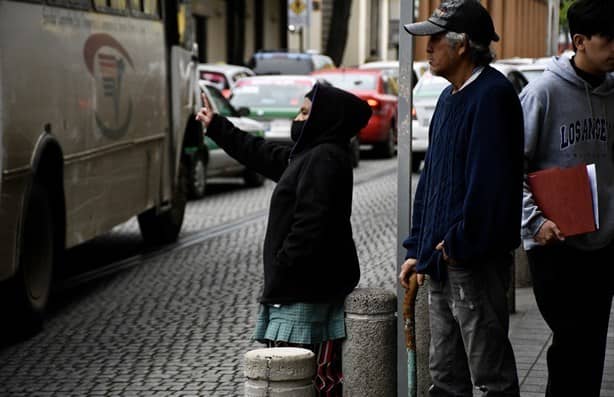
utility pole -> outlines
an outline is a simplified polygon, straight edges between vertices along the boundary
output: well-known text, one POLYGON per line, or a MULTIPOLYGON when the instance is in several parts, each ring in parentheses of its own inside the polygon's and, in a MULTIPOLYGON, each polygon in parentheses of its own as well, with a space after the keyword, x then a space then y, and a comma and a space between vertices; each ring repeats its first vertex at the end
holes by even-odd
MULTIPOLYGON (((397 215, 397 276, 404 261, 406 251, 402 245, 403 241, 409 233, 411 223, 412 185, 411 163, 412 133, 411 109, 413 105, 412 88, 414 52, 414 39, 404 30, 403 25, 414 21, 414 8, 418 4, 418 0, 401 0, 401 13, 399 27, 399 68, 398 133, 398 166, 397 215)), ((415 325, 413 330, 414 342, 413 350, 409 354, 405 344, 404 303, 405 290, 397 282, 397 397, 423 397, 427 395, 431 380, 428 366, 429 358, 430 329, 428 303, 428 280, 419 290, 413 306, 415 325)))
POLYGON ((547 41, 546 45, 547 53, 546 55, 551 56, 559 54, 558 53, 559 21, 560 4, 560 0, 548 0, 548 22, 547 41))

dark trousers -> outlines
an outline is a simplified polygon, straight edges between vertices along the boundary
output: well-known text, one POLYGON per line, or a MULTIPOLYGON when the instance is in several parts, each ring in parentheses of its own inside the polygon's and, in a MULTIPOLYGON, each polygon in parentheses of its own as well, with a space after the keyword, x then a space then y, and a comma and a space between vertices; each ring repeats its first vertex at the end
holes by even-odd
POLYGON ((429 299, 431 336, 429 365, 432 381, 429 397, 472 397, 474 386, 480 390, 483 397, 519 397, 519 388, 514 355, 511 344, 508 338, 509 318, 506 292, 510 282, 510 266, 513 258, 508 256, 479 265, 460 267, 449 266, 447 279, 442 282, 430 281, 429 299))
POLYGON ((546 397, 574 396, 599 397, 604 365, 608 325, 614 289, 614 244, 596 251, 583 251, 572 248, 564 244, 557 244, 552 246, 533 248, 527 252, 532 277, 535 296, 540 312, 553 333, 552 343, 547 352, 548 378, 546 397))

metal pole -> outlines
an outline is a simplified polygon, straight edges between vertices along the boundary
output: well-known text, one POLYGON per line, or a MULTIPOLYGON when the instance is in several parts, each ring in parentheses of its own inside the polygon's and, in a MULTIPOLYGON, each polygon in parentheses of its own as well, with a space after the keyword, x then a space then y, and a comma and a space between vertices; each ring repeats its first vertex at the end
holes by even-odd
MULTIPOLYGON (((413 14, 414 0, 401 0, 401 8, 399 28, 399 85, 398 108, 398 124, 397 157, 398 161, 397 220, 397 271, 395 277, 398 275, 405 256, 405 251, 401 243, 409 233, 411 197, 411 138, 412 134, 411 123, 413 51, 413 39, 403 30, 403 25, 414 20, 413 14)), ((408 384, 407 355, 405 347, 405 340, 403 314, 403 297, 405 293, 404 289, 397 282, 397 397, 404 397, 408 396, 408 384)))
POLYGON ((557 55, 559 50, 558 47, 558 42, 560 26, 559 22, 560 10, 560 0, 553 0, 553 12, 552 23, 553 21, 552 32, 553 36, 552 41, 552 55, 557 55))
POLYGON ((547 55, 550 56, 556 55, 558 52, 559 21, 560 0, 548 0, 548 21, 547 44, 547 55))
POLYGON ((299 26, 298 32, 299 34, 299 52, 304 52, 303 35, 303 30, 304 30, 303 26, 299 26))

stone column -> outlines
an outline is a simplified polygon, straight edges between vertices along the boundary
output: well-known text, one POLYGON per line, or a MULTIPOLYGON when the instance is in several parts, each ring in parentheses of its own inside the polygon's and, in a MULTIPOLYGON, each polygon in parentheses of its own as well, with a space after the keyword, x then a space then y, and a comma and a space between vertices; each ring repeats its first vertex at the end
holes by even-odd
POLYGON ((249 351, 245 355, 245 374, 246 378, 245 389, 245 397, 315 397, 315 391, 312 380, 315 374, 315 354, 309 350, 300 348, 281 347, 279 348, 266 348, 249 351))
POLYGON ((342 365, 344 378, 343 393, 344 397, 391 397, 396 396, 396 378, 397 374, 396 365, 396 293, 387 290, 366 288, 354 290, 346 299, 345 304, 347 337, 343 344, 342 353, 342 365))

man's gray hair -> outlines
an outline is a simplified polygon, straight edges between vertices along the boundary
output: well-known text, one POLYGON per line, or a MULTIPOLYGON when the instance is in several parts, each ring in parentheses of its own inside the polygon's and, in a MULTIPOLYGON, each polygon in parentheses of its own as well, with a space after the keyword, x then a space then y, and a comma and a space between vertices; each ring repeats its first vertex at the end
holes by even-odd
POLYGON ((484 66, 490 64, 495 58, 495 54, 489 45, 477 43, 468 38, 466 33, 460 33, 449 31, 446 34, 446 38, 453 49, 463 42, 467 39, 469 49, 469 53, 472 61, 475 66, 484 66))

